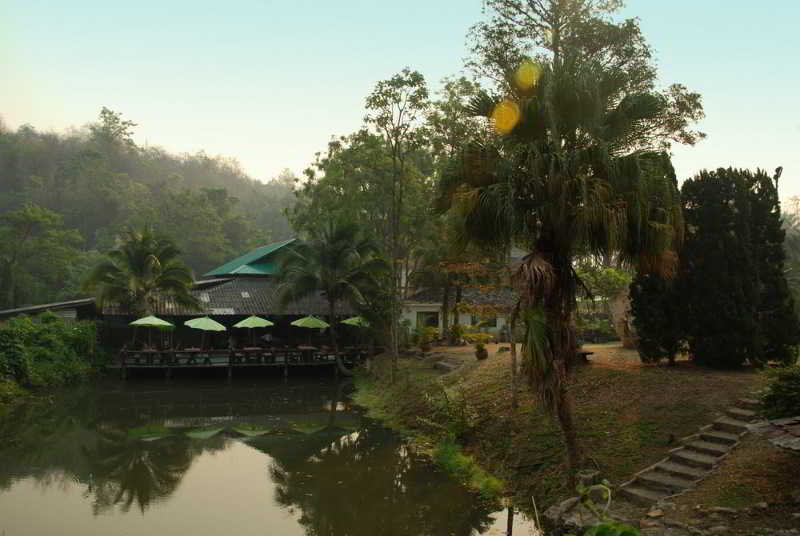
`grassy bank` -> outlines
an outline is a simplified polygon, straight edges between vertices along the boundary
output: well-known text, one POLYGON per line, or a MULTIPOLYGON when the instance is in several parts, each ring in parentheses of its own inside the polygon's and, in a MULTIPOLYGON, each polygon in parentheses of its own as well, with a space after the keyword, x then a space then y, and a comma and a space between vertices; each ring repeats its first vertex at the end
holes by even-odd
MULTIPOLYGON (((391 426, 413 432, 432 448, 443 438, 454 438, 462 452, 505 483, 507 492, 514 494, 520 504, 529 504, 533 495, 541 508, 573 494, 566 488, 562 441, 558 427, 542 412, 534 394, 527 386, 522 389, 516 414, 512 411, 510 392, 510 356, 490 345, 490 359, 479 363, 475 361, 471 348, 445 348, 425 360, 408 359, 402 361, 399 381, 393 386, 388 384, 385 371, 379 370, 373 379, 360 382, 356 401, 368 408, 373 416, 384 419, 391 426), (458 371, 441 376, 433 368, 433 363, 441 359, 467 365, 458 371)), ((682 438, 721 415, 725 408, 763 383, 762 375, 754 371, 713 371, 699 368, 684 360, 675 367, 642 366, 636 353, 612 344, 591 346, 595 354, 590 364, 582 367, 575 373, 571 389, 575 403, 575 419, 588 468, 597 468, 614 484, 622 483, 635 472, 660 459, 682 438)))
POLYGON ((105 355, 97 346, 97 328, 94 322, 65 320, 51 313, 46 313, 33 317, 23 316, 15 317, 0 323, 0 406, 7 406, 26 396, 83 379, 93 374, 104 362, 105 355))

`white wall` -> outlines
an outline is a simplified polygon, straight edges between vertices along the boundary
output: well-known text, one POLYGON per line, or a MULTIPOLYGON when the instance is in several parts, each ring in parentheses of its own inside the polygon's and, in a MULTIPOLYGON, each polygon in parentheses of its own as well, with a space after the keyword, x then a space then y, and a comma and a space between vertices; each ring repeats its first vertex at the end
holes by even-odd
MULTIPOLYGON (((406 302, 403 306, 400 319, 402 321, 407 320, 410 324, 410 329, 413 331, 417 326, 417 312, 439 312, 439 322, 440 336, 442 332, 442 325, 441 306, 437 304, 410 303, 406 302)), ((497 335, 507 323, 505 316, 498 316, 497 321, 497 326, 492 328, 485 328, 485 331, 497 335)), ((459 323, 462 325, 471 325, 472 315, 468 313, 459 313, 459 323)))

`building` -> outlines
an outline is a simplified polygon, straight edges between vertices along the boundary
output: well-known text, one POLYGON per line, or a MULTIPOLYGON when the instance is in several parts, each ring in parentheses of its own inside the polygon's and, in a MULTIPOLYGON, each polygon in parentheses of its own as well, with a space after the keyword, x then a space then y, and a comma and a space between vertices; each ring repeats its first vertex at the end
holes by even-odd
MULTIPOLYGON (((481 317, 471 313, 461 312, 458 317, 458 323, 465 326, 481 324, 481 330, 494 335, 500 340, 505 340, 509 329, 508 322, 508 316, 515 302, 515 294, 510 288, 502 288, 489 290, 467 287, 462 290, 461 303, 472 309, 494 310, 498 312, 497 316, 481 317)), ((413 295, 408 299, 404 301, 401 314, 401 321, 413 331, 418 328, 429 327, 438 328, 440 335, 444 336, 442 294, 442 290, 424 290, 413 295)), ((449 323, 453 324, 454 319, 451 313, 449 323)))

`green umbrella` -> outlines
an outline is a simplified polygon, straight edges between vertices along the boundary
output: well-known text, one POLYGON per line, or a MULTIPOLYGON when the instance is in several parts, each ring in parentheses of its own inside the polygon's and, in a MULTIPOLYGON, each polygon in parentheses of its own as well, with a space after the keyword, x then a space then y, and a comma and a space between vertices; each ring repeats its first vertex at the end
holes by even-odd
MULTIPOLYGON (((247 318, 237 323, 232 327, 237 328, 248 328, 246 329, 260 328, 274 326, 274 323, 266 319, 256 316, 252 315, 247 318)), ((254 343, 254 332, 251 331, 251 345, 255 344, 254 343)))
POLYGON ((237 328, 258 328, 274 326, 274 323, 266 319, 256 316, 249 316, 249 317, 237 323, 232 327, 237 328))
POLYGON ((226 331, 225 326, 219 323, 207 316, 203 316, 205 317, 195 318, 184 322, 184 326, 185 325, 192 328, 201 330, 206 331, 226 331))
POLYGON ((370 326, 369 322, 361 316, 355 316, 341 321, 342 324, 345 324, 358 327, 365 327, 365 328, 370 326))
POLYGON ((171 323, 152 315, 150 316, 144 317, 131 322, 129 325, 137 326, 160 327, 167 328, 175 326, 171 323))
MULTIPOLYGON (((152 315, 150 315, 133 321, 128 324, 136 327, 142 326, 143 327, 154 327, 162 329, 169 329, 174 328, 174 325, 164 320, 152 315)), ((148 344, 152 346, 152 332, 148 332, 148 344)), ((136 338, 134 332, 134 345, 136 338)))
POLYGON ((184 322, 184 325, 192 328, 201 330, 204 332, 201 341, 201 347, 204 347, 205 337, 205 331, 226 331, 226 327, 207 316, 203 317, 195 318, 184 322))
POLYGON ((291 325, 298 327, 309 328, 315 328, 319 329, 328 328, 329 324, 322 320, 312 315, 311 316, 307 316, 291 322, 291 325))

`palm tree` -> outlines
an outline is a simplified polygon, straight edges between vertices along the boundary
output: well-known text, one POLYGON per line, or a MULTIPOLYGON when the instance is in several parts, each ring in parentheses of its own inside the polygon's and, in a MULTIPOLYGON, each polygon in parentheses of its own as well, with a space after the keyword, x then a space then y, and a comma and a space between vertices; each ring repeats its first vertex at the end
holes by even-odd
POLYGON ((108 259, 96 267, 89 276, 85 284, 88 290, 96 293, 100 307, 112 304, 129 314, 153 314, 159 299, 167 298, 179 305, 199 310, 200 306, 198 301, 190 292, 193 282, 192 272, 179 258, 180 251, 169 238, 157 235, 149 225, 140 230, 129 230, 121 244, 115 249, 108 253, 108 259))
POLYGON ((336 334, 336 317, 338 305, 345 301, 355 307, 366 303, 365 296, 377 286, 377 276, 386 269, 386 262, 376 256, 377 250, 372 241, 364 237, 355 224, 329 220, 311 233, 310 240, 291 246, 281 261, 278 290, 280 302, 284 308, 291 302, 319 292, 327 300, 330 326, 329 331, 339 370, 347 375, 351 372, 341 362, 336 334))
POLYGON ((482 93, 472 103, 473 113, 492 120, 501 136, 467 147, 440 184, 440 208, 461 215, 462 239, 491 247, 519 246, 530 252, 511 272, 520 297, 519 311, 526 330, 522 348, 523 368, 539 395, 544 408, 559 422, 565 440, 571 483, 581 462, 566 376, 577 353, 573 321, 578 290, 586 290, 576 272, 574 262, 577 255, 617 255, 623 264, 665 274, 673 272, 683 227, 676 180, 668 155, 650 140, 653 133, 647 127, 661 120, 666 103, 657 95, 647 93, 618 96, 624 88, 625 76, 617 70, 588 60, 559 59, 552 65, 525 64, 528 76, 509 76, 511 93, 504 101, 482 93))

